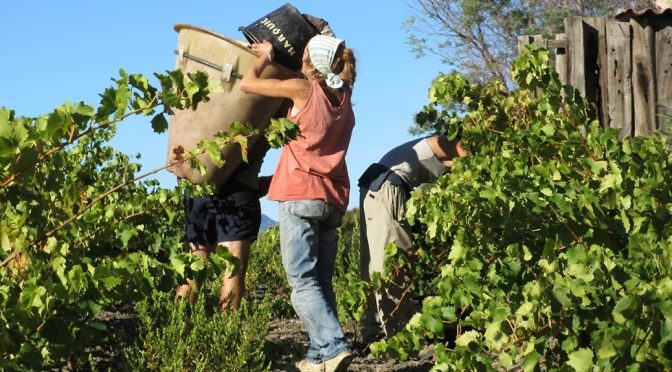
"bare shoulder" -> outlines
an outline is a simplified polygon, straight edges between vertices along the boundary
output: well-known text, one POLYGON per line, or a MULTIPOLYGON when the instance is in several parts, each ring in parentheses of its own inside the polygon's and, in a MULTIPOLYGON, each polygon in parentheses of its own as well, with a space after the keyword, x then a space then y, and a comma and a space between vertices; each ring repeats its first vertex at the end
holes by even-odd
POLYGON ((283 91, 287 94, 285 97, 289 98, 293 101, 295 106, 299 107, 303 107, 305 103, 310 95, 311 86, 309 80, 301 78, 291 78, 293 79, 284 80, 283 82, 285 85, 283 91))

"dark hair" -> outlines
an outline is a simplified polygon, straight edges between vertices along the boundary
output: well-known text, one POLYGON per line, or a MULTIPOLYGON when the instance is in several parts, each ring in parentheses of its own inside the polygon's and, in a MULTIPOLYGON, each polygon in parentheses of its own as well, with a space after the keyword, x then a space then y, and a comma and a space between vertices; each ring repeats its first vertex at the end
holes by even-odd
POLYGON ((347 81, 351 88, 354 84, 356 79, 356 59, 353 51, 345 46, 345 44, 341 44, 337 51, 337 56, 334 61, 331 67, 333 72, 338 75, 342 80, 347 81))

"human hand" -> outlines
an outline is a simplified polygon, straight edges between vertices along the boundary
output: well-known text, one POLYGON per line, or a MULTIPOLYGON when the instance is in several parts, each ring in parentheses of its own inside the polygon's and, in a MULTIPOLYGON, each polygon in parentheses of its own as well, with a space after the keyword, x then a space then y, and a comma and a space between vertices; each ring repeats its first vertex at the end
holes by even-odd
POLYGON ((266 56, 270 62, 271 61, 272 61, 274 54, 274 52, 272 44, 267 40, 264 40, 260 43, 255 43, 251 45, 251 49, 256 55, 261 56, 266 56))

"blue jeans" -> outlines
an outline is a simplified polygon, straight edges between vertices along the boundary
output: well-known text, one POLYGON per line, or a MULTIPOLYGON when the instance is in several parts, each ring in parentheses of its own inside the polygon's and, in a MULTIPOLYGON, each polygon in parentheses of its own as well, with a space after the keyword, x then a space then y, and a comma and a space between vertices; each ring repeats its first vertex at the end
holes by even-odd
POLYGON ((279 207, 280 241, 283 265, 292 290, 291 297, 292 304, 309 335, 310 345, 306 355, 306 359, 317 363, 331 359, 348 347, 345 337, 337 316, 337 307, 332 283, 337 249, 337 230, 343 215, 331 205, 319 200, 281 201, 279 207))

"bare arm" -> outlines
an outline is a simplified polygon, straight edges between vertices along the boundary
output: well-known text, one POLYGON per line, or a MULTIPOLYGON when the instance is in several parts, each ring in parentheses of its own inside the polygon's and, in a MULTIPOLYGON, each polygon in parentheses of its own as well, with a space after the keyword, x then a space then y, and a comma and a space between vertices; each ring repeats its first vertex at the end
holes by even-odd
POLYGON ((288 98, 292 100, 295 106, 301 108, 307 99, 310 91, 310 86, 307 80, 295 78, 284 80, 265 78, 261 78, 261 74, 270 62, 273 54, 272 46, 267 40, 262 43, 253 44, 252 49, 258 56, 254 64, 248 69, 244 75, 240 85, 240 90, 246 93, 256 94, 271 97, 288 98))

